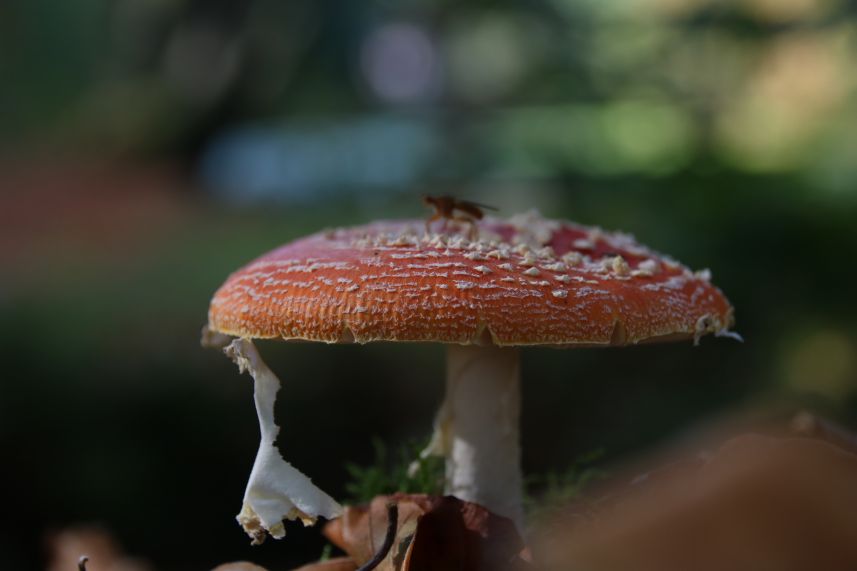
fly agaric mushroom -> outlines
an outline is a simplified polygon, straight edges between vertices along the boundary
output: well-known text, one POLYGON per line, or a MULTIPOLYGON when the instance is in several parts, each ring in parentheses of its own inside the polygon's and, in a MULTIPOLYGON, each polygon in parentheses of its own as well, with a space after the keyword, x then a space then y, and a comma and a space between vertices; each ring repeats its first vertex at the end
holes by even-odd
MULTIPOLYGON (((377 341, 447 343, 447 390, 428 452, 446 455, 446 492, 522 523, 522 483, 519 442, 519 346, 588 347, 633 345, 638 343, 699 338, 708 333, 732 336, 733 309, 721 292, 710 283, 709 271, 695 272, 636 243, 631 236, 544 218, 533 212, 504 220, 489 218, 479 221, 476 241, 454 231, 426 234, 422 221, 388 221, 319 233, 285 245, 261 257, 231 275, 211 299, 208 330, 237 338, 230 347, 239 356, 248 352, 258 371, 261 365, 249 339, 278 339, 360 344, 377 341)), ((336 512, 339 506, 290 466, 281 472, 282 482, 271 476, 285 461, 268 453, 254 468, 240 519, 250 534, 282 534, 281 518, 301 517, 306 521, 336 512), (263 497, 266 515, 256 513, 263 497)), ((257 403, 272 411, 273 404, 260 397, 257 378, 257 403)), ((268 417, 268 446, 272 446, 272 415, 268 417)))

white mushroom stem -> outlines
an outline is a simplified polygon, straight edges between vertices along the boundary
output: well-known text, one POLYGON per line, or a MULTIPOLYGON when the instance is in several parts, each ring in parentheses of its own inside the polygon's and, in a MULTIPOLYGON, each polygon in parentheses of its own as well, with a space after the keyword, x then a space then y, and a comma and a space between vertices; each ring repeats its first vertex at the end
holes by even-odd
POLYGON ((428 451, 446 455, 446 492, 464 500, 481 504, 496 513, 511 518, 521 530, 523 522, 519 427, 520 405, 520 383, 519 354, 517 349, 480 346, 449 345, 447 353, 447 394, 438 417, 436 431, 428 451))

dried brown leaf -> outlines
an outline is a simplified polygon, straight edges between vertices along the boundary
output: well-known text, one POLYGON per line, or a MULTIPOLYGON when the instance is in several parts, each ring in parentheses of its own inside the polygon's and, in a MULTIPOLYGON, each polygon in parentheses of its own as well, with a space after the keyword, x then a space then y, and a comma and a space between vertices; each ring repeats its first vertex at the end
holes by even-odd
POLYGON ((355 571, 358 567, 350 557, 339 557, 313 563, 306 565, 294 570, 295 571, 355 571))
POLYGON ((249 562, 243 561, 233 562, 220 565, 211 571, 267 571, 267 569, 249 562))
POLYGON ((50 554, 50 560, 47 567, 47 571, 66 571, 78 569, 78 562, 81 556, 87 556, 88 560, 86 565, 87 571, 150 571, 151 567, 146 563, 140 560, 127 557, 119 544, 112 534, 103 528, 92 526, 79 526, 67 528, 52 534, 48 537, 48 547, 50 554))
POLYGON ((323 532, 330 541, 345 551, 357 563, 362 565, 374 555, 382 544, 387 527, 386 506, 390 500, 399 505, 399 518, 396 539, 390 553, 378 567, 378 571, 417 571, 441 569, 453 569, 463 571, 502 571, 523 564, 519 556, 524 547, 523 542, 511 520, 493 514, 483 507, 450 496, 439 497, 416 494, 398 494, 377 497, 367 506, 347 507, 342 517, 327 524, 323 532))
POLYGON ((591 513, 573 518, 548 530, 538 548, 548 570, 578 568, 593 571, 683 571, 691 568, 697 571, 756 571, 764 568, 779 571, 843 571, 857 569, 857 465, 857 456, 823 441, 800 438, 781 438, 745 436, 730 440, 708 459, 680 463, 645 476, 591 513))

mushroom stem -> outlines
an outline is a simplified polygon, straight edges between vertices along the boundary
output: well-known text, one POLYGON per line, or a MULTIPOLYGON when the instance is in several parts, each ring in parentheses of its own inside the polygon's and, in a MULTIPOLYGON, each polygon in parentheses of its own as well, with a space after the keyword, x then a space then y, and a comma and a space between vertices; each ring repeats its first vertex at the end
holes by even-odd
POLYGON ((519 427, 520 396, 519 351, 514 348, 450 345, 447 351, 447 392, 438 428, 445 434, 443 446, 447 454, 446 492, 461 499, 481 504, 497 514, 511 518, 521 530, 523 522, 519 427))

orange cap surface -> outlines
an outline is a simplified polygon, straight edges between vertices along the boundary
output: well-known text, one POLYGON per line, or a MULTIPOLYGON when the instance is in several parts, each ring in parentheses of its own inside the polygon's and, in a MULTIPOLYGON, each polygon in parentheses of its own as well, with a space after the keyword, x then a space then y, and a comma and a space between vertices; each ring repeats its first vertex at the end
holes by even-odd
POLYGON ((471 241, 457 231, 426 234, 423 221, 389 221, 320 233, 284 245, 233 273, 215 294, 209 309, 209 328, 216 332, 248 338, 277 338, 331 342, 422 341, 469 344, 524 345, 624 345, 650 341, 700 337, 705 334, 726 332, 732 324, 732 307, 722 293, 709 282, 708 271, 695 272, 636 243, 631 236, 549 219, 531 213, 506 220, 487 218, 478 223, 479 239, 471 241))

